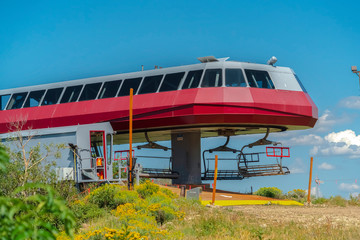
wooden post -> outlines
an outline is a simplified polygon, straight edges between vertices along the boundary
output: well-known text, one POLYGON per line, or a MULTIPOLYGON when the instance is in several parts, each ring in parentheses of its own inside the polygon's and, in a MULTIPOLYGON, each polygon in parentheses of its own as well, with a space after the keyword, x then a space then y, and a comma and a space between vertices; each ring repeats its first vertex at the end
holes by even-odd
POLYGON ((312 175, 313 159, 313 157, 311 157, 310 166, 309 182, 308 193, 307 202, 310 204, 311 189, 312 175))
POLYGON ((218 165, 218 155, 215 155, 215 164, 214 179, 213 189, 212 200, 212 204, 213 206, 215 202, 216 186, 217 177, 218 165))
POLYGON ((129 107, 129 170, 128 175, 129 173, 128 185, 128 189, 131 190, 132 190, 132 184, 133 186, 132 177, 132 156, 132 137, 133 119, 133 88, 130 88, 130 92, 129 107))

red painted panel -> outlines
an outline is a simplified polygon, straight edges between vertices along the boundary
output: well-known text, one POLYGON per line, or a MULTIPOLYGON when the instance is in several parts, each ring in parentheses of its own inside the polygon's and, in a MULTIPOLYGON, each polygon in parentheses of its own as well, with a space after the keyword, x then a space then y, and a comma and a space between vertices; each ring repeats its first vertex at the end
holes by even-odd
MULTIPOLYGON (((307 93, 302 92, 251 88, 227 87, 209 88, 191 89, 150 94, 134 95, 134 130, 148 128, 162 128, 174 126, 185 126, 213 124, 257 124, 293 126, 313 127, 317 118, 317 108, 307 93)), ((128 111, 129 101, 128 97, 106 99, 78 102, 21 109, 0 111, 0 133, 8 132, 8 123, 20 119, 27 119, 27 126, 34 129, 77 125, 111 121, 116 130, 127 130, 128 111)))

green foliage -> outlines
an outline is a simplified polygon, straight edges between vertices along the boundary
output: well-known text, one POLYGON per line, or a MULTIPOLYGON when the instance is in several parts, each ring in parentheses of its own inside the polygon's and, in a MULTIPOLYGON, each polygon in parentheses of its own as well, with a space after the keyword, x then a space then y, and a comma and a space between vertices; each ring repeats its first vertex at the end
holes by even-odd
POLYGON ((341 197, 342 196, 337 196, 333 197, 334 196, 330 197, 329 202, 332 205, 343 207, 347 206, 347 200, 341 197))
POLYGON ((159 192, 159 186, 153 183, 152 183, 148 180, 144 182, 146 183, 141 184, 138 186, 136 188, 137 193, 144 199, 154 194, 159 192))
POLYGON ((7 154, 5 149, 1 146, 0 147, 0 171, 4 171, 6 168, 7 163, 9 162, 9 158, 7 154))
POLYGON ((63 228, 68 235, 72 236, 75 222, 73 215, 66 206, 64 201, 57 198, 53 189, 48 186, 37 184, 32 184, 17 189, 15 193, 23 191, 25 189, 30 191, 33 190, 41 190, 45 194, 37 194, 20 199, 21 198, 0 197, 0 239, 14 239, 18 240, 27 239, 55 239, 60 230, 58 226, 54 225, 47 221, 49 217, 54 219, 58 219, 62 224, 63 228))
POLYGON ((95 204, 100 208, 106 208, 115 209, 123 200, 122 194, 120 193, 124 188, 118 185, 110 184, 104 184, 90 193, 88 201, 95 204))
POLYGON ((349 198, 350 198, 348 202, 349 205, 354 206, 360 206, 360 194, 356 195, 358 196, 351 194, 350 194, 349 198))
POLYGON ((317 198, 316 198, 311 201, 313 205, 314 204, 326 204, 330 201, 328 199, 321 197, 317 198))
POLYGON ((129 203, 135 203, 139 198, 139 197, 138 193, 134 191, 131 191, 123 189, 121 191, 116 193, 114 197, 114 201, 117 206, 122 204, 129 203))
POLYGON ((283 195, 281 190, 275 187, 262 187, 253 194, 266 197, 281 199, 283 195))
POLYGON ((165 188, 160 188, 160 192, 167 196, 168 197, 172 199, 174 199, 178 197, 177 195, 170 190, 165 188))
POLYGON ((75 217, 76 221, 76 228, 80 228, 81 224, 86 222, 92 219, 100 217, 104 215, 106 215, 106 211, 104 209, 100 209, 96 204, 86 201, 86 199, 81 199, 83 200, 77 200, 73 202, 70 203, 69 207, 70 209, 73 213, 75 217))
MULTIPOLYGON (((42 145, 38 144, 31 147, 27 145, 26 141, 21 142, 16 138, 12 139, 13 143, 17 143, 15 148, 10 149, 9 147, 2 146, 5 150, 10 158, 8 162, 3 165, 7 170, 4 174, 0 174, 0 196, 8 196, 17 188, 23 186, 28 183, 37 183, 50 184, 54 186, 57 181, 55 169, 56 165, 54 161, 47 161, 46 159, 51 156, 59 157, 59 150, 65 147, 62 145, 42 145)), ((22 195, 27 194, 25 189, 22 195)))
POLYGON ((168 221, 172 220, 176 218, 181 217, 179 213, 179 207, 173 202, 172 198, 171 198, 166 195, 162 194, 153 194, 145 199, 145 205, 147 205, 146 208, 150 213, 150 215, 154 216, 157 222, 158 223, 162 225, 164 223, 168 221))
POLYGON ((297 201, 303 203, 307 200, 306 199, 307 194, 305 190, 299 189, 295 189, 291 191, 290 191, 286 194, 286 198, 297 201))

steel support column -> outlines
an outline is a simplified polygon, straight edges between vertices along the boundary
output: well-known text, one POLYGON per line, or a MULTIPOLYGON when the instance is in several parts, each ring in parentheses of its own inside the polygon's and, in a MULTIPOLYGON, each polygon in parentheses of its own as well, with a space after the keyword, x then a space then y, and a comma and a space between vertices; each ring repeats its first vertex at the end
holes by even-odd
POLYGON ((173 133, 171 136, 171 144, 173 161, 172 165, 173 167, 173 171, 177 171, 180 175, 178 179, 173 180, 173 184, 201 184, 201 136, 200 132, 189 132, 180 134, 178 133, 173 133))

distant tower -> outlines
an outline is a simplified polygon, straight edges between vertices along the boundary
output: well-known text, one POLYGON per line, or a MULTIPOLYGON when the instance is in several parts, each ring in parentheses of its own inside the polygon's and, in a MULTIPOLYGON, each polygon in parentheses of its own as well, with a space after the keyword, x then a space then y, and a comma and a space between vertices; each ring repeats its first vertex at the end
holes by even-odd
POLYGON ((323 181, 320 181, 319 177, 318 179, 318 175, 315 180, 316 185, 316 189, 315 192, 316 198, 319 198, 320 196, 320 189, 319 188, 321 183, 323 183, 323 181))

